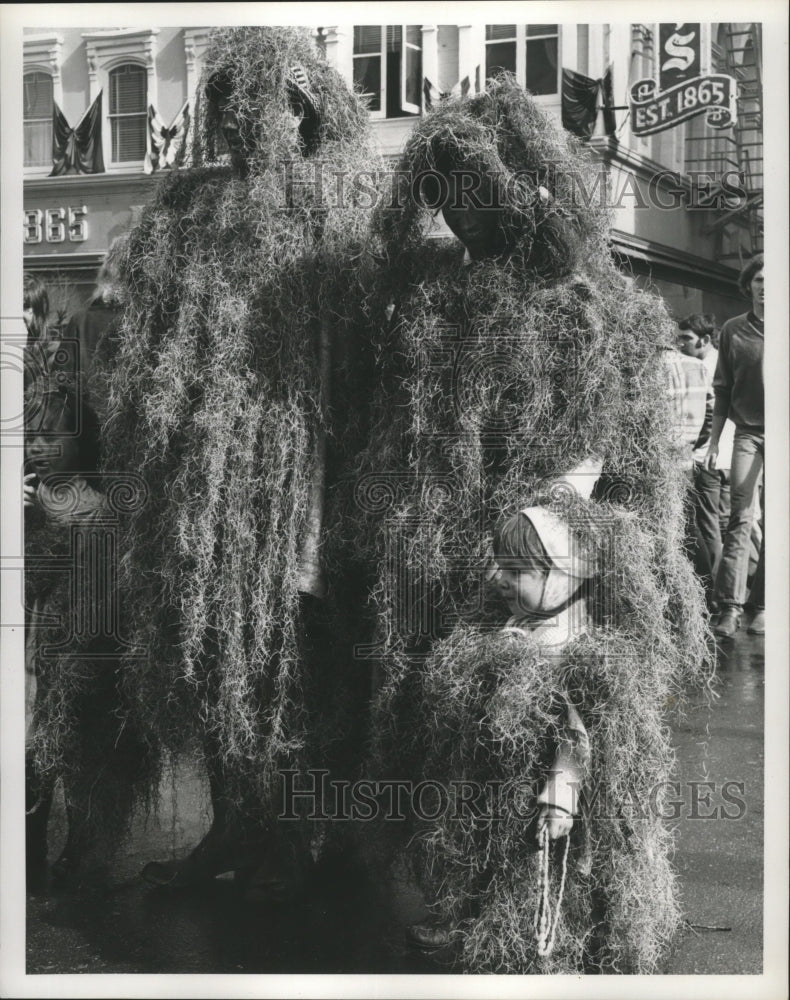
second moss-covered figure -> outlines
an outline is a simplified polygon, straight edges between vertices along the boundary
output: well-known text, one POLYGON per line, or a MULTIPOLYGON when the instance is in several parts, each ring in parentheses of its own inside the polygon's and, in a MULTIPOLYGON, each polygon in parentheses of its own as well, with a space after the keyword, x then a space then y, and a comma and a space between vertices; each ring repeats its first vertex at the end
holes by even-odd
MULTIPOLYGON (((516 682, 522 652, 504 663, 486 639, 469 661, 463 637, 504 618, 492 611, 485 582, 491 536, 496 522, 541 502, 563 476, 596 486, 592 508, 611 509, 617 587, 619 640, 640 697, 638 722, 620 715, 630 707, 613 695, 592 740, 592 781, 603 758, 616 756, 618 733, 662 733, 665 702, 703 668, 705 631, 701 595, 681 549, 683 483, 670 445, 671 431, 659 355, 672 330, 662 303, 619 272, 610 258, 608 213, 584 195, 595 190, 597 164, 544 114, 514 81, 506 77, 488 82, 485 95, 447 101, 417 124, 398 166, 409 192, 400 211, 382 205, 376 229, 386 263, 369 301, 380 371, 368 446, 359 459, 354 511, 367 522, 366 547, 377 573, 373 586, 376 629, 370 652, 379 659, 381 681, 373 709, 373 762, 379 774, 417 780, 508 779, 533 766, 529 749, 546 734, 534 731, 554 682, 555 701, 564 687, 561 670, 534 685, 538 703, 516 682), (438 209, 463 246, 441 247, 426 235, 428 215, 438 209), (508 719, 498 737, 489 719, 495 703, 508 719)), ((424 940, 458 940, 469 971, 572 971, 591 961, 624 971, 650 967, 674 915, 665 837, 644 835, 639 872, 602 867, 593 891, 597 900, 616 898, 618 879, 638 877, 628 896, 640 942, 599 912, 595 955, 570 945, 542 960, 515 915, 533 897, 521 890, 531 870, 525 829, 523 878, 519 866, 518 831, 506 823, 464 835, 460 826, 439 820, 431 831, 419 825, 408 852, 446 931, 424 940), (650 915, 653 877, 669 895, 650 915)), ((645 791, 651 777, 667 778, 672 758, 663 739, 650 758, 624 746, 618 786, 645 791)), ((601 639, 587 670, 575 673, 580 706, 594 705, 610 647, 601 639)), ((597 911, 581 906, 571 922, 571 938, 583 941, 593 930, 583 916, 597 911)), ((572 880, 569 899, 582 891, 572 880)))
POLYGON ((354 173, 373 164, 365 108, 315 50, 309 32, 290 28, 240 28, 213 31, 205 56, 190 167, 163 181, 125 245, 120 266, 127 308, 108 360, 110 400, 105 430, 109 468, 132 469, 145 479, 149 501, 124 538, 123 577, 135 654, 125 672, 139 727, 165 751, 176 752, 196 741, 202 746, 209 774, 214 820, 208 835, 186 860, 149 864, 144 876, 154 884, 181 886, 232 870, 268 864, 265 883, 297 882, 309 858, 299 824, 277 825, 282 769, 325 760, 343 733, 336 724, 321 735, 312 710, 338 701, 342 685, 325 664, 332 655, 323 600, 327 584, 320 551, 327 493, 355 437, 354 380, 365 355, 337 336, 349 296, 350 262, 368 222, 349 188, 340 204, 315 171, 354 173))

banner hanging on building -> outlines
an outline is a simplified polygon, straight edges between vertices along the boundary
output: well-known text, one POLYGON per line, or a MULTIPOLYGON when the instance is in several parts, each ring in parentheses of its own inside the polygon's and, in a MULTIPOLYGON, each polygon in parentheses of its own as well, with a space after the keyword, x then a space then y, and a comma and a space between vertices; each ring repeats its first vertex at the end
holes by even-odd
POLYGON ((668 23, 659 25, 659 45, 655 78, 639 80, 630 89, 630 105, 633 134, 637 136, 649 135, 671 128, 700 114, 705 113, 707 126, 716 129, 723 129, 734 125, 737 117, 737 80, 726 74, 702 74, 701 23, 668 23))
POLYGON ((562 68, 561 113, 563 127, 583 140, 588 140, 593 134, 598 117, 599 111, 603 110, 604 127, 607 136, 616 136, 616 122, 613 107, 614 103, 612 77, 612 69, 610 65, 602 79, 593 79, 570 69, 562 68), (599 99, 603 102, 599 106, 599 99))
POLYGON ((151 104, 148 108, 148 148, 144 162, 144 173, 150 174, 157 170, 181 165, 184 158, 184 146, 189 127, 190 117, 186 100, 168 128, 151 104))
POLYGON ((100 91, 95 100, 83 115, 76 127, 71 128, 57 103, 53 103, 52 154, 53 167, 49 176, 54 177, 64 174, 73 169, 76 173, 95 174, 104 172, 102 141, 102 91, 100 91))

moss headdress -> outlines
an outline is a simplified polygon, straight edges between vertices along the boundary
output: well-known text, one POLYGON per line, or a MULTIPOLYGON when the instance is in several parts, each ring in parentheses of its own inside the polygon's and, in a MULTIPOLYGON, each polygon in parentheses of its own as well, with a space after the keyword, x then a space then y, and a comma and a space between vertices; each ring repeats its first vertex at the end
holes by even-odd
POLYGON ((207 91, 219 91, 230 103, 235 112, 248 149, 251 174, 275 167, 284 159, 311 154, 329 144, 341 144, 364 138, 368 125, 363 104, 349 89, 341 77, 318 53, 307 28, 267 27, 221 28, 213 32, 204 58, 192 150, 193 164, 197 166, 220 162, 222 147, 216 101, 207 100, 207 91), (294 131, 292 120, 295 111, 310 119, 300 134, 294 131))
MULTIPOLYGON (((553 278, 572 271, 580 255, 606 240, 609 221, 606 211, 585 195, 595 189, 597 166, 574 138, 560 130, 509 74, 488 82, 485 94, 447 99, 416 125, 397 167, 411 188, 411 180, 428 173, 452 170, 488 175, 495 181, 498 203, 501 207, 501 227, 505 230, 510 251, 521 255, 528 269, 553 278)), ((385 205, 379 217, 379 226, 391 260, 407 255, 420 238, 427 210, 408 190, 401 210, 393 211, 385 205)))

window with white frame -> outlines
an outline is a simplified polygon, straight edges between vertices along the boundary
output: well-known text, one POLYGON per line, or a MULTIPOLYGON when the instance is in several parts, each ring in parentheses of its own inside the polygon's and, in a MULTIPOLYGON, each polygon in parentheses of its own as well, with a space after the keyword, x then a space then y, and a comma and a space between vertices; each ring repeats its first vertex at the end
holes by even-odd
POLYGON ((422 101, 422 35, 420 26, 408 25, 378 26, 355 26, 353 44, 353 82, 367 98, 370 115, 375 118, 395 118, 420 114, 422 101))
POLYGON ((52 160, 53 85, 52 75, 44 72, 37 71, 23 74, 23 107, 24 167, 40 167, 51 166, 52 160))
POLYGON ((53 105, 63 105, 61 67, 63 39, 61 35, 51 32, 25 34, 23 41, 23 163, 26 174, 47 174, 52 167, 52 149, 53 105))
POLYGON ((558 24, 538 25, 518 25, 499 24, 485 26, 485 57, 486 79, 490 79, 504 71, 513 73, 520 84, 534 95, 557 95, 560 89, 559 28, 558 24))
POLYGON ((111 28, 82 33, 85 41, 89 86, 89 98, 91 105, 101 92, 103 96, 102 112, 105 119, 102 135, 104 159, 108 171, 123 171, 142 168, 147 146, 147 108, 149 104, 158 109, 157 76, 155 70, 158 28, 111 28))
POLYGON ((517 25, 500 24, 498 25, 486 25, 486 34, 485 79, 491 79, 500 73, 505 71, 516 74, 517 66, 517 25))
POLYGON ((147 74, 145 68, 137 64, 127 63, 113 69, 109 74, 109 116, 111 131, 112 162, 117 163, 137 162, 144 159, 146 151, 147 106, 147 74))

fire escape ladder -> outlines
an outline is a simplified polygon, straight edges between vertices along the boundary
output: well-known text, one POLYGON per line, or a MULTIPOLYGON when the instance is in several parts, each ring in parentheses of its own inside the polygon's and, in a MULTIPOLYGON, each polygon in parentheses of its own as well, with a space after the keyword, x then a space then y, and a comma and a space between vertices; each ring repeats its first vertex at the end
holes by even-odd
POLYGON ((761 26, 757 24, 726 24, 719 38, 723 44, 712 43, 711 71, 729 74, 737 80, 736 125, 728 129, 715 131, 707 127, 703 117, 690 125, 689 130, 697 133, 685 138, 685 168, 687 172, 700 171, 712 174, 719 179, 728 174, 736 174, 741 187, 746 193, 745 202, 737 209, 724 212, 704 230, 709 233, 723 230, 728 223, 738 223, 743 237, 748 233, 749 246, 721 247, 717 256, 718 260, 739 263, 742 258, 763 249, 763 131, 761 44, 761 26))

